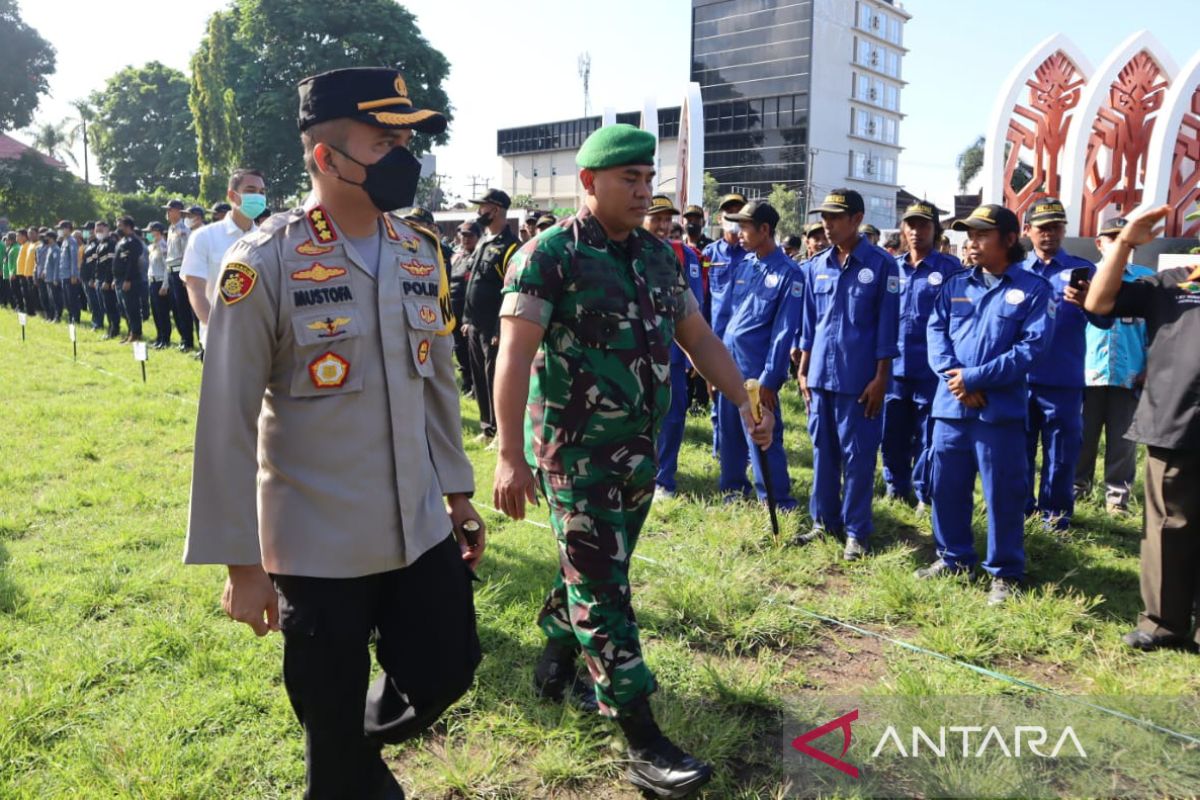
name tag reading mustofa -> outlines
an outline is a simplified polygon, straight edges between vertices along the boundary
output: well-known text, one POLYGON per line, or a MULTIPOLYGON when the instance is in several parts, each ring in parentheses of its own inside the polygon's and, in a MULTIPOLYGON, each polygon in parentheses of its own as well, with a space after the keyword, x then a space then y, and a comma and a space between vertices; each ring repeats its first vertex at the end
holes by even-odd
POLYGON ((297 290, 293 291, 293 300, 296 307, 302 307, 344 302, 353 302, 353 296, 349 286, 297 290))

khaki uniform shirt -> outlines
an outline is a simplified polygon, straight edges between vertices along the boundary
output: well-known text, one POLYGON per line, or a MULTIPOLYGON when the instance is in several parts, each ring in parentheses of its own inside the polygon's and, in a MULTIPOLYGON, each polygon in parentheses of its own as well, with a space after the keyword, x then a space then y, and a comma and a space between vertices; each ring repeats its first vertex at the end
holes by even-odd
POLYGON ((382 219, 379 277, 374 278, 326 212, 318 206, 277 215, 230 248, 222 265, 206 348, 196 434, 195 459, 185 563, 262 564, 269 573, 331 578, 355 577, 405 567, 451 534, 442 495, 473 492, 473 469, 463 450, 458 392, 451 360, 454 320, 449 310, 448 287, 435 236, 390 215, 382 219))

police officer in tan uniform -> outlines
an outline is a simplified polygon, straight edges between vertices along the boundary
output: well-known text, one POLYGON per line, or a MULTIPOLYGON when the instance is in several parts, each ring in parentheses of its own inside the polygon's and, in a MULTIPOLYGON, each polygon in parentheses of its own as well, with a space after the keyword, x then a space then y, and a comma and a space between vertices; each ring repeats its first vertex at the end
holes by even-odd
POLYGON ((380 756, 380 747, 419 735, 469 688, 480 657, 470 581, 484 549, 484 527, 469 501, 474 474, 462 447, 459 402, 451 357, 454 325, 436 235, 388 213, 412 202, 421 166, 406 147, 415 131, 437 135, 447 126, 442 114, 413 107, 401 75, 389 69, 346 69, 301 81, 299 123, 312 190, 307 206, 274 216, 228 251, 221 269, 200 395, 186 563, 228 565, 223 609, 260 635, 283 630, 285 688, 306 735, 307 798, 402 798, 404 793, 380 756), (369 641, 385 673, 370 686, 369 641))

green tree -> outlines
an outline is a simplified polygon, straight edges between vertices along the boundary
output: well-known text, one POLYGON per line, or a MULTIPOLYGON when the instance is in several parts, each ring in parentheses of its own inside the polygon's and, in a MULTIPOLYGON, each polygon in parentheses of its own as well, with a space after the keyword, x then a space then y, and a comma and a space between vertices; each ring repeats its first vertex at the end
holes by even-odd
POLYGON ((77 117, 66 120, 68 141, 68 146, 73 149, 78 141, 82 143, 83 152, 84 182, 90 184, 89 146, 93 148, 96 140, 96 130, 92 126, 95 116, 95 110, 88 100, 76 100, 71 102, 72 107, 76 109, 77 117))
POLYGON ((90 100, 96 111, 93 126, 96 154, 108 186, 118 192, 149 192, 159 187, 173 193, 195 195, 199 187, 194 128, 188 106, 189 82, 185 75, 158 62, 151 62, 141 67, 127 67, 109 78, 103 90, 93 94, 90 100))
MULTIPOLYGON (((194 84, 192 107, 200 143, 202 172, 238 162, 264 170, 272 201, 300 192, 306 181, 296 124, 297 83, 306 76, 337 68, 366 65, 387 65, 403 72, 411 99, 417 106, 437 109, 451 117, 451 106, 442 85, 450 69, 445 57, 422 37, 413 14, 392 0, 326 0, 321 3, 296 3, 291 0, 234 0, 229 10, 216 14, 193 62, 194 84), (242 132, 238 136, 227 115, 234 108, 242 132), (230 105, 225 90, 232 89, 234 102, 230 105), (233 156, 240 144, 240 157, 233 156)), ((445 143, 446 134, 432 138, 418 135, 411 149, 419 156, 433 143, 445 143)), ((205 197, 211 193, 211 178, 205 182, 205 197)))
POLYGON ((958 184, 960 193, 966 192, 968 186, 978 175, 982 169, 984 152, 985 137, 980 134, 974 142, 960 153, 956 160, 958 171, 958 184))
POLYGON ((709 172, 705 172, 703 176, 703 206, 706 212, 707 218, 711 220, 718 210, 718 205, 720 200, 719 187, 719 183, 715 177, 709 172))
POLYGON ((772 189, 767 199, 780 215, 776 230, 780 238, 795 234, 800 234, 803 228, 799 215, 800 196, 798 192, 788 189, 786 184, 773 184, 772 189))
POLYGON ((518 194, 511 199, 511 208, 522 209, 530 209, 534 208, 533 196, 527 194, 518 194))
POLYGON ((65 120, 57 123, 42 123, 33 129, 31 147, 63 163, 69 162, 76 163, 75 157, 70 148, 70 140, 69 125, 65 120))
POLYGON ((192 60, 192 80, 188 103, 195 127, 198 170, 200 174, 200 194, 207 205, 225 197, 228 175, 242 162, 242 131, 233 84, 242 64, 249 62, 249 56, 236 38, 238 15, 236 9, 212 14, 206 34, 192 60))
POLYGON ((0 161, 0 216, 6 216, 15 226, 51 225, 63 218, 79 221, 93 218, 98 212, 97 203, 88 186, 67 170, 46 164, 38 153, 26 152, 20 158, 0 161))
POLYGON ((22 20, 16 0, 0 0, 0 96, 5 100, 0 105, 0 131, 24 128, 31 123, 41 95, 48 91, 48 77, 55 72, 56 60, 54 48, 22 20))

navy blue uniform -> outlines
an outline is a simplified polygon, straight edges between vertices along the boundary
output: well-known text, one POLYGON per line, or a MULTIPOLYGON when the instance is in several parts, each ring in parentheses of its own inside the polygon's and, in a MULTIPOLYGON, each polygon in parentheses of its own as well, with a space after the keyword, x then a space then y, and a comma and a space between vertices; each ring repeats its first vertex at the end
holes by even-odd
POLYGON ((1074 509, 1074 475, 1082 447, 1083 397, 1087 322, 1091 322, 1101 328, 1111 327, 1111 320, 1088 314, 1078 306, 1065 302, 1062 291, 1069 285, 1071 269, 1087 267, 1089 281, 1095 272, 1095 266, 1090 262, 1061 251, 1047 263, 1042 263, 1032 251, 1022 264, 1025 269, 1046 279, 1052 287, 1051 302, 1057 305, 1057 314, 1046 357, 1029 372, 1029 414, 1027 438, 1027 462, 1030 475, 1030 487, 1025 503, 1026 514, 1040 512, 1045 519, 1061 529, 1068 527, 1074 509), (1036 477, 1036 457, 1040 440, 1042 447, 1040 482, 1036 477))
MULTIPOLYGON (((689 397, 687 372, 690 366, 687 356, 679 346, 673 342, 670 349, 671 403, 662 425, 657 444, 658 470, 655 484, 671 494, 676 491, 676 477, 679 451, 683 440, 689 397)), ((700 258, 696 251, 684 244, 677 249, 677 255, 682 252, 684 259, 684 271, 689 287, 699 303, 703 301, 703 285, 700 258)))
POLYGON ((916 266, 911 264, 908 252, 896 257, 900 280, 899 355, 893 362, 892 377, 885 400, 881 452, 884 478, 888 495, 904 499, 912 492, 923 502, 929 502, 928 458, 933 426, 930 412, 938 381, 928 364, 926 331, 929 317, 946 278, 962 268, 958 260, 933 250, 916 266))
MULTIPOLYGON (((701 256, 709 263, 707 307, 705 316, 717 337, 722 338, 734 310, 745 295, 747 285, 741 266, 747 254, 740 244, 730 244, 723 238, 708 245, 701 256)), ((710 417, 713 428, 713 456, 718 458, 720 449, 719 428, 718 421, 722 400, 720 395, 714 395, 710 417)))
POLYGON ((1049 282, 1013 263, 992 287, 984 279, 982 267, 959 271, 946 279, 928 322, 928 361, 939 380, 932 411, 935 421, 932 451, 932 506, 933 529, 939 557, 954 569, 970 569, 976 560, 971 524, 975 475, 980 473, 988 521, 988 551, 983 566, 992 576, 1019 581, 1024 576, 1023 505, 1029 478, 1023 457, 1028 388, 1026 375, 1050 345, 1054 312, 1049 282), (960 368, 968 392, 983 391, 987 405, 975 410, 958 401, 949 390, 947 370, 960 368))
POLYGON ((860 396, 876 374, 878 361, 893 359, 898 355, 899 274, 894 257, 861 237, 843 266, 838 266, 835 247, 822 252, 808 262, 799 350, 810 353, 807 377, 811 395, 808 429, 813 443, 814 485, 809 507, 814 524, 829 531, 844 531, 865 546, 873 528, 871 508, 876 458, 882 435, 882 417, 867 418, 860 396))
MULTIPOLYGON (((805 286, 799 267, 777 246, 764 259, 750 253, 741 263, 747 286, 745 297, 734 311, 724 334, 723 341, 744 377, 758 379, 762 387, 778 392, 787 381, 791 347, 799 327, 805 286)), ((738 409, 728 401, 721 404, 718 421, 720 443, 720 489, 725 496, 748 496, 751 488, 746 479, 746 464, 749 459, 755 475, 754 487, 760 500, 766 501, 766 489, 757 459, 750 459, 751 448, 756 447, 746 434, 738 409)), ((798 503, 792 496, 783 441, 784 424, 781 407, 775 410, 775 428, 771 444, 760 456, 768 459, 773 483, 772 492, 778 508, 784 510, 794 509, 798 503)))

